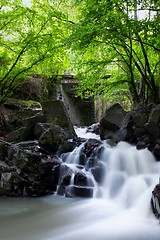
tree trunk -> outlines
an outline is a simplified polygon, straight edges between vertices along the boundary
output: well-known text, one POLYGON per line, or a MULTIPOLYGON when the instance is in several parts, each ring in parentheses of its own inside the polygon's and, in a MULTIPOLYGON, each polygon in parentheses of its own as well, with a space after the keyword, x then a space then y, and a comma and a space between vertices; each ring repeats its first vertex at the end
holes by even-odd
POLYGON ((140 99, 138 95, 137 90, 134 83, 132 82, 128 82, 128 84, 129 92, 130 92, 133 104, 134 105, 138 104, 140 101, 140 99))

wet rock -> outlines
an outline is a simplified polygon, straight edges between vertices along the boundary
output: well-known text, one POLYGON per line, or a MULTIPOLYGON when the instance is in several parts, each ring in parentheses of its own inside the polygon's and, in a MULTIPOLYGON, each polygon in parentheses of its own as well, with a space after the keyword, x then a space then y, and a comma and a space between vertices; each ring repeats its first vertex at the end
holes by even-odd
POLYGON ((20 167, 28 161, 27 154, 28 153, 32 153, 37 152, 41 149, 40 148, 37 141, 23 141, 25 142, 21 142, 14 144, 9 144, 7 147, 7 151, 6 158, 5 162, 9 164, 10 165, 16 166, 20 167))
POLYGON ((145 107, 143 110, 143 108, 138 111, 135 111, 133 115, 132 115, 134 119, 135 126, 139 128, 143 128, 148 119, 148 115, 146 113, 145 107))
POLYGON ((45 149, 49 152, 54 153, 61 147, 59 146, 65 145, 65 142, 67 142, 67 137, 63 129, 56 125, 52 124, 37 124, 35 131, 35 135, 37 138, 41 147, 45 149))
POLYGON ((45 117, 42 111, 35 111, 35 114, 32 115, 23 119, 22 123, 24 127, 28 130, 28 134, 27 138, 28 140, 35 139, 34 131, 35 127, 38 123, 44 123, 45 121, 45 117))
POLYGON ((4 107, 2 106, 0 106, 0 137, 1 137, 5 136, 6 122, 6 118, 4 112, 4 107))
POLYGON ((3 141, 2 143, 0 139, 0 161, 1 159, 3 161, 6 155, 6 146, 4 142, 3 141))
POLYGON ((160 161, 160 144, 156 144, 153 149, 153 151, 152 151, 157 160, 160 161))
POLYGON ((99 135, 100 131, 99 126, 100 128, 100 124, 99 123, 95 123, 95 124, 90 125, 92 126, 87 127, 87 132, 95 133, 95 134, 99 135))
POLYGON ((59 185, 61 186, 57 186, 57 194, 63 196, 65 195, 66 191, 66 186, 64 185, 59 185))
POLYGON ((102 143, 100 140, 94 139, 90 139, 85 143, 84 148, 84 153, 85 153, 87 157, 91 156, 92 153, 93 155, 93 151, 96 151, 99 146, 103 144, 102 143))
MULTIPOLYGON (((100 124, 101 134, 100 133, 101 139, 105 139, 110 138, 113 142, 117 143, 121 141, 125 141, 129 143, 133 144, 137 146, 137 149, 142 149, 148 147, 149 150, 153 153, 157 160, 159 160, 160 158, 159 148, 160 142, 160 104, 156 105, 157 104, 146 104, 142 103, 137 105, 134 109, 127 113, 123 115, 121 123, 120 123, 116 125, 113 120, 113 122, 116 126, 116 127, 111 124, 110 126, 107 121, 108 116, 106 116, 101 120, 100 124)), ((108 111, 108 107, 106 111, 107 113, 111 115, 110 118, 111 119, 112 119, 112 111, 110 110, 114 110, 114 106, 111 106, 108 111)), ((119 118, 118 115, 118 111, 117 114, 117 118, 119 118)), ((110 123, 112 123, 111 120, 110 123)))
POLYGON ((151 112, 149 116, 148 123, 153 123, 158 124, 160 121, 160 104, 159 104, 154 107, 152 107, 151 112))
POLYGON ((120 129, 121 127, 121 125, 126 115, 126 113, 123 109, 120 104, 115 104, 106 109, 104 116, 101 120, 100 123, 100 135, 102 140, 103 140, 109 137, 107 136, 106 138, 107 131, 114 132, 120 129))
POLYGON ((81 152, 80 151, 79 160, 79 164, 85 166, 87 161, 87 158, 85 153, 81 152))
POLYGON ((58 150, 61 152, 69 151, 75 147, 73 143, 72 138, 76 139, 76 135, 73 127, 69 120, 70 120, 67 115, 65 119, 65 114, 67 114, 62 102, 49 101, 49 102, 43 104, 44 109, 28 109, 22 106, 17 110, 5 109, 6 125, 6 131, 7 135, 5 139, 6 141, 15 143, 18 142, 31 140, 36 139, 38 140, 40 145, 49 152, 54 153, 58 150), (57 107, 57 110, 51 111, 54 107, 57 107), (51 148, 51 144, 53 144, 53 148, 51 148), (58 112, 58 105, 60 109, 58 112), (53 107, 52 105, 53 102, 53 107), (63 120, 62 118, 63 115, 63 120))
POLYGON ((8 132, 14 131, 22 127, 26 127, 28 130, 28 135, 33 133, 31 132, 36 124, 36 123, 40 122, 44 122, 44 117, 42 111, 40 110, 22 109, 23 110, 9 111, 7 108, 6 113, 6 127, 8 132))
POLYGON ((48 123, 37 123, 34 129, 34 135, 36 139, 39 139, 44 132, 52 126, 52 124, 48 123))
POLYGON ((68 194, 67 191, 68 187, 71 185, 83 187, 93 187, 94 185, 90 175, 81 165, 72 166, 72 167, 68 165, 64 164, 62 164, 60 170, 59 180, 58 185, 58 189, 57 194, 61 195, 65 195, 68 194))
POLYGON ((134 138, 133 144, 134 143, 138 142, 141 141, 139 142, 144 141, 147 145, 149 143, 149 139, 147 135, 146 129, 144 128, 139 128, 135 127, 134 129, 134 133, 133 133, 135 137, 134 138))
POLYGON ((54 153, 58 152, 58 154, 63 153, 70 151, 71 151, 75 148, 76 144, 76 142, 72 139, 68 139, 66 131, 57 125, 50 123, 38 123, 35 128, 34 131, 35 138, 38 139, 40 146, 50 153, 54 153))
POLYGON ((43 196, 48 194, 52 194, 56 191, 58 182, 60 167, 61 162, 56 159, 52 159, 47 157, 47 156, 40 154, 36 153, 38 154, 30 154, 30 156, 28 156, 28 161, 23 167, 21 170, 20 174, 21 180, 21 184, 25 190, 28 196, 43 196))
POLYGON ((74 177, 74 185, 79 186, 87 186, 88 184, 88 179, 86 175, 84 174, 86 173, 78 172, 77 172, 74 177))
POLYGON ((79 169, 79 170, 76 174, 75 172, 74 181, 74 185, 79 186, 90 187, 94 187, 94 184, 91 178, 91 175, 86 172, 83 171, 83 169, 79 169))
POLYGON ((74 186, 69 186, 66 188, 66 192, 65 197, 69 197, 73 198, 78 197, 88 198, 92 198, 93 197, 93 193, 94 189, 92 187, 88 187, 74 186))
POLYGON ((148 133, 156 138, 159 137, 160 133, 160 129, 158 124, 153 122, 149 122, 145 124, 145 128, 148 132, 148 133))
POLYGON ((66 191, 66 186, 70 185, 72 175, 74 172, 74 170, 65 164, 62 164, 60 168, 59 178, 58 185, 57 194, 62 195, 64 195, 66 191))
POLYGON ((143 141, 139 141, 136 147, 137 147, 138 150, 145 149, 147 146, 145 142, 143 141))
POLYGON ((155 216, 160 219, 160 184, 157 184, 152 192, 151 203, 152 210, 155 216))
POLYGON ((24 141, 28 139, 28 129, 24 127, 20 127, 22 128, 18 128, 17 130, 11 132, 7 135, 6 140, 9 142, 15 142, 13 143, 24 141))
POLYGON ((26 142, 22 142, 15 144, 8 143, 6 153, 7 151, 6 157, 5 155, 4 161, 0 161, 0 196, 36 196, 36 197, 54 193, 56 191, 58 182, 61 162, 62 161, 57 158, 45 153, 40 147, 37 141, 30 141, 26 142))

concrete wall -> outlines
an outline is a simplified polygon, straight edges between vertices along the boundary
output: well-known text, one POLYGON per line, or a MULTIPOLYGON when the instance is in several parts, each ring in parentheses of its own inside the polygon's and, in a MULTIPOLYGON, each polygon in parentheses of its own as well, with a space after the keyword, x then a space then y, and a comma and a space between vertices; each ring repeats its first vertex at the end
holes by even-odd
POLYGON ((57 99, 63 101, 66 108, 70 117, 72 124, 78 126, 89 126, 96 122, 95 111, 94 100, 93 98, 85 99, 81 99, 80 97, 76 97, 75 88, 77 84, 75 81, 68 81, 63 79, 63 80, 60 85, 59 83, 57 86, 57 99))

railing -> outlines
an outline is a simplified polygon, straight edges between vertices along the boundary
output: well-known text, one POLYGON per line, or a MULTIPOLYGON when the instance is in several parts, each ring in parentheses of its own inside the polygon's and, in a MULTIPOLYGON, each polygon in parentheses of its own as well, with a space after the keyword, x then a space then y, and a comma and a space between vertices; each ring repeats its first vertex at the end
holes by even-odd
POLYGON ((75 77, 74 79, 74 75, 62 75, 61 78, 61 83, 67 83, 65 84, 70 83, 78 83, 78 81, 75 77))

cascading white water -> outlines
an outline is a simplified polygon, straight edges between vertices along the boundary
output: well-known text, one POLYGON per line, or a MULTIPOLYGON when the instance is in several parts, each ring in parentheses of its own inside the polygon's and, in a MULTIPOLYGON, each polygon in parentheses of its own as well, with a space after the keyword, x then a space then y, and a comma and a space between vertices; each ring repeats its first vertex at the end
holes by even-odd
POLYGON ((157 184, 158 178, 159 170, 154 168, 156 163, 154 158, 152 154, 146 149, 142 150, 138 150, 133 146, 124 142, 120 142, 116 147, 112 148, 106 148, 103 154, 102 158, 106 165, 107 172, 105 177, 103 187, 104 185, 104 192, 103 197, 113 198, 111 199, 117 200, 124 204, 125 207, 133 206, 134 203, 138 201, 138 200, 151 185, 157 184))
MULTIPOLYGON (((57 196, 53 196, 36 199, 31 199, 5 200, 1 199, 0 204, 0 229, 1 239, 8 240, 84 240, 90 239, 95 240, 160 240, 160 226, 158 221, 152 213, 150 206, 150 202, 152 190, 159 180, 160 168, 159 163, 155 161, 151 153, 146 149, 138 151, 135 147, 121 141, 117 146, 111 147, 105 143, 101 158, 106 169, 106 173, 103 181, 99 187, 102 194, 102 198, 82 199, 71 199, 57 196)), ((78 171, 77 164, 79 164, 79 154, 83 145, 78 147, 71 153, 63 156, 65 164, 69 164, 73 168, 73 172, 78 171)), ((84 168, 85 173, 91 178, 91 173, 84 168)), ((73 178, 71 178, 71 184, 73 184, 73 178)))
MULTIPOLYGON (((104 141, 103 146, 103 151, 99 159, 104 163, 106 174, 103 183, 100 187, 101 189, 102 197, 105 198, 111 199, 115 201, 119 201, 126 207, 131 207, 141 196, 151 186, 156 184, 158 180, 159 169, 155 168, 156 163, 154 158, 150 151, 146 149, 141 150, 137 150, 136 147, 129 144, 125 142, 121 142, 115 146, 112 147, 104 141)), ((80 156, 82 151, 84 147, 84 143, 77 147, 72 152, 68 154, 65 160, 66 164, 72 165, 72 168, 76 168, 76 164, 80 164, 80 156)), ((83 169, 87 175, 91 175, 90 171, 85 171, 85 165, 83 169)), ((96 193, 97 192, 97 185, 95 181, 93 181, 96 193)), ((72 185, 73 183, 73 177, 72 179, 72 185)), ((96 196, 95 192, 94 196, 96 196)))
POLYGON ((87 131, 87 127, 79 128, 75 126, 74 128, 76 133, 78 137, 82 138, 87 139, 91 138, 100 139, 100 136, 94 133, 88 132, 87 131))

